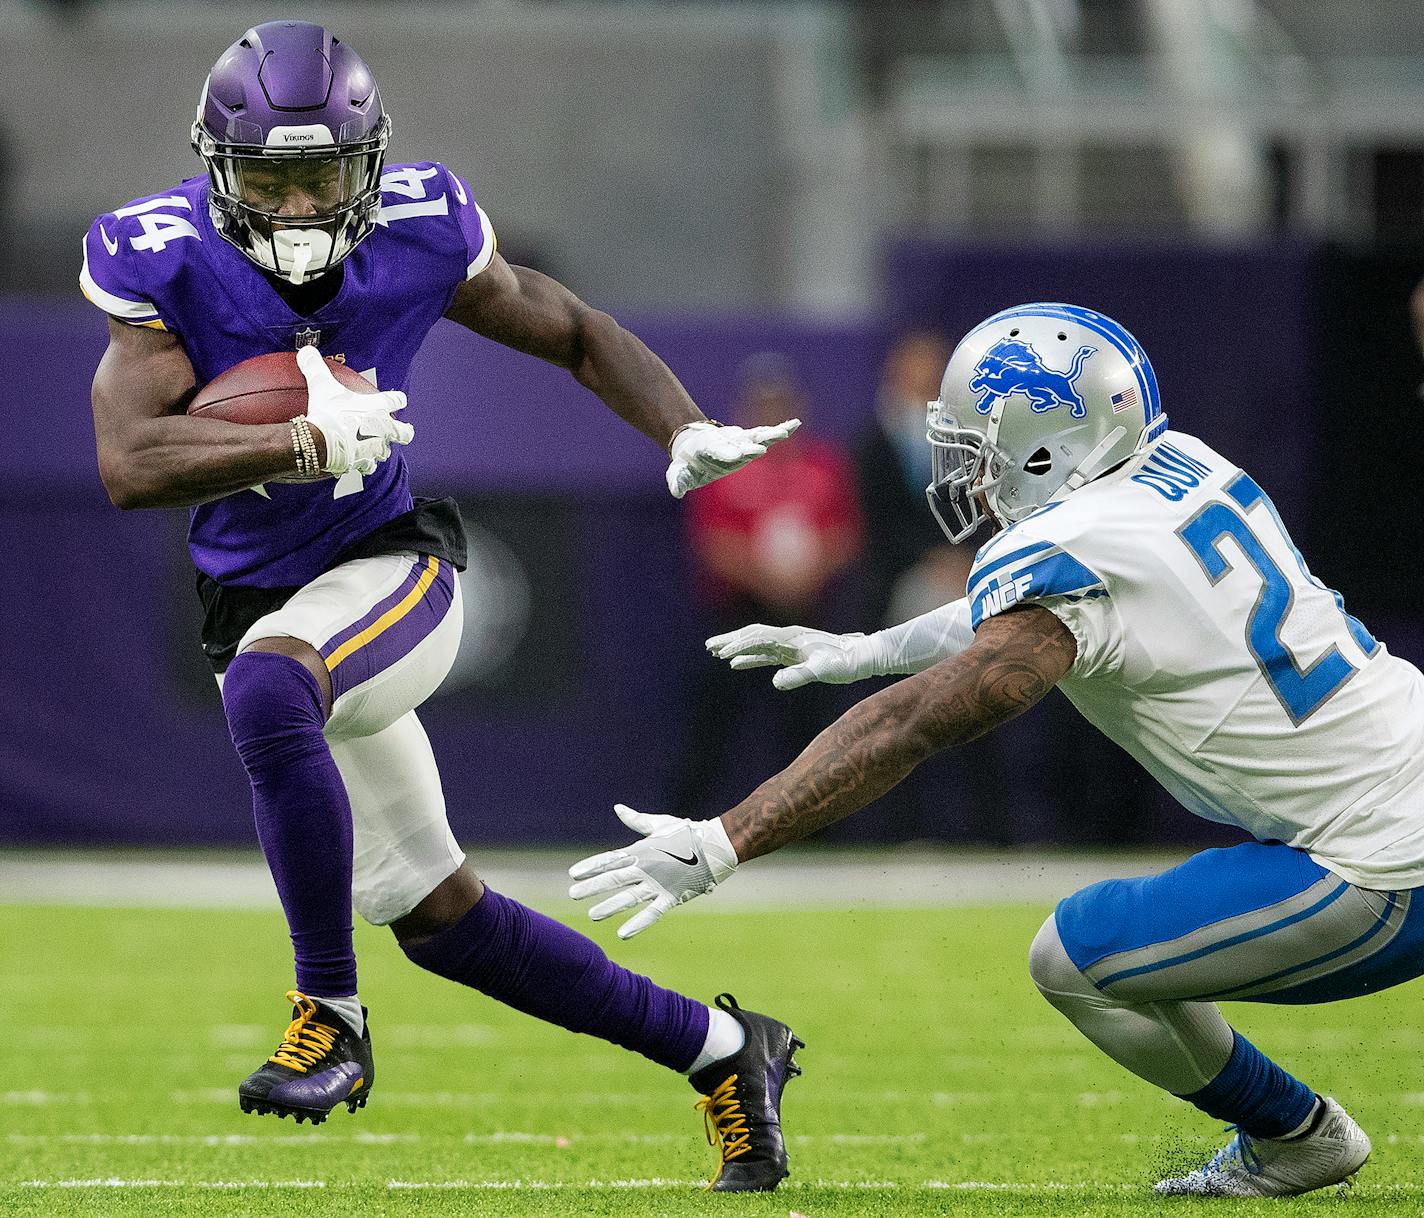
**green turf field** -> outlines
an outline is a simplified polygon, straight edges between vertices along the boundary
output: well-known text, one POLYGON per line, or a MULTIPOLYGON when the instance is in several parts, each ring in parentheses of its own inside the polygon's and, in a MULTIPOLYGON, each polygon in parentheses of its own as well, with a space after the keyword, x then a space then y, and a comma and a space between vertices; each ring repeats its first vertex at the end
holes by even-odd
MULTIPOLYGON (((1034 993, 1021 962, 1045 908, 678 916, 629 945, 598 931, 618 959, 705 998, 728 987, 748 1006, 782 1014, 810 1043, 784 1108, 794 1176, 772 1197, 719 1197, 698 1191, 713 1163, 687 1083, 603 1044, 544 1027, 408 966, 384 932, 357 932, 380 1073, 369 1107, 352 1117, 341 1111, 319 1129, 239 1113, 233 1088, 275 1044, 287 1022, 285 928, 275 913, 0 908, 0 1213, 7 1215, 619 1215, 716 1215, 1085 1214, 1338 1212, 1334 1193, 1283 1203, 1157 1202, 1148 1188, 1160 1172, 1193 1167, 1222 1139, 1214 1123, 1122 1072, 1090 1047, 1034 993)), ((1341 1097, 1373 1136, 1377 1150, 1342 1212, 1362 1216, 1424 1213, 1424 1055, 1415 985, 1382 996, 1319 1009, 1233 1007, 1243 1030, 1314 1084, 1341 1097)))

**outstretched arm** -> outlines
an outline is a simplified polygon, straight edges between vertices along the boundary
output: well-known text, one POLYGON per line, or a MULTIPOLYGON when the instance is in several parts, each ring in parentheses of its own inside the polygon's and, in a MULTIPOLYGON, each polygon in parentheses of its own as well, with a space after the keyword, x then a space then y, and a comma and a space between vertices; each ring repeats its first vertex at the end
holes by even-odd
POLYGON ((788 437, 800 424, 796 419, 763 428, 721 427, 706 419, 671 370, 642 342, 605 313, 591 307, 553 279, 529 268, 512 266, 496 253, 485 270, 458 286, 446 317, 494 341, 568 369, 579 382, 600 397, 615 413, 668 450, 672 459, 667 476, 668 489, 676 497, 732 472, 766 451, 766 446, 788 437))
POLYGON ((649 905, 619 928, 622 939, 637 934, 677 905, 709 892, 742 862, 771 852, 852 814, 891 788, 931 754, 976 738, 1033 706, 1067 673, 1076 656, 1076 643, 1068 629, 1047 609, 1027 604, 984 622, 968 650, 865 699, 818 736, 793 763, 717 820, 693 821, 667 816, 645 816, 620 806, 619 817, 645 838, 631 846, 585 858, 571 868, 573 898, 606 897, 589 912, 598 921, 643 904, 649 905))
POLYGON ((851 683, 870 677, 919 673, 933 664, 964 652, 974 641, 970 607, 966 598, 962 598, 901 624, 868 635, 857 633, 839 635, 800 626, 782 627, 756 623, 706 640, 706 647, 716 658, 730 661, 730 667, 737 670, 776 665, 781 667, 772 677, 775 688, 790 691, 813 681, 837 684, 851 683))
POLYGON ((740 862, 761 856, 852 814, 897 784, 917 765, 939 751, 974 739, 1031 708, 1068 672, 1077 652, 1072 634, 1050 611, 1037 606, 1025 606, 984 622, 968 650, 863 700, 818 736, 793 763, 720 818, 740 862))
POLYGON ((629 423, 666 448, 679 427, 705 418, 682 385, 657 355, 607 314, 591 307, 554 279, 526 267, 512 266, 496 253, 486 270, 459 286, 445 317, 483 336, 564 368, 629 423))

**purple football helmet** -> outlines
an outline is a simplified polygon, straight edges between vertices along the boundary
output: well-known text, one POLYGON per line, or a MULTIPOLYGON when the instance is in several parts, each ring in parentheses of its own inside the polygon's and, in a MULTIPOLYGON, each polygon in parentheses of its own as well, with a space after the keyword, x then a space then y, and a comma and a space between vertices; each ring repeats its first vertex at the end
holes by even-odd
POLYGON ((373 230, 380 206, 380 177, 391 126, 369 69, 355 53, 323 27, 303 22, 281 21, 255 26, 224 52, 205 81, 192 131, 192 145, 207 166, 210 180, 210 206, 218 233, 259 266, 298 285, 335 267, 373 230))

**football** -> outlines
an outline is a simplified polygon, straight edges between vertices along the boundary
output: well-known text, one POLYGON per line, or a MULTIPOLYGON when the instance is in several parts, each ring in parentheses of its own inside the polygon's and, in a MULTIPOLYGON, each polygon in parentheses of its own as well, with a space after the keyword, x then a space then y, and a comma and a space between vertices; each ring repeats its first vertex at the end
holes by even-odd
MULTIPOLYGON (((307 412, 307 384, 298 366, 295 351, 259 355, 243 361, 226 370, 200 389, 187 408, 188 415, 254 425, 286 422, 307 412)), ((326 364, 342 387, 359 392, 374 393, 376 388, 371 382, 339 361, 326 356, 326 364)))

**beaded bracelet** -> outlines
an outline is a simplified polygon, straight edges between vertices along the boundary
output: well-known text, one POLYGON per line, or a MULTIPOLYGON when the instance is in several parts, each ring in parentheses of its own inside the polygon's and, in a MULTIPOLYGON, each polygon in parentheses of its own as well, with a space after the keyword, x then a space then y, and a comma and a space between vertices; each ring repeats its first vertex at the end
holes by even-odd
POLYGON ((296 462, 296 472, 300 475, 306 477, 318 475, 322 472, 320 459, 309 422, 305 416, 300 416, 292 420, 291 431, 296 462))
POLYGON ((306 455, 301 442, 301 431, 296 420, 293 420, 290 425, 290 432, 292 444, 294 450, 296 473, 300 476, 304 476, 306 472, 306 455))
POLYGON ((304 416, 299 419, 299 432, 306 457, 307 473, 314 476, 318 475, 322 472, 321 462, 309 420, 304 416))

